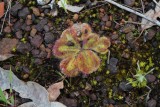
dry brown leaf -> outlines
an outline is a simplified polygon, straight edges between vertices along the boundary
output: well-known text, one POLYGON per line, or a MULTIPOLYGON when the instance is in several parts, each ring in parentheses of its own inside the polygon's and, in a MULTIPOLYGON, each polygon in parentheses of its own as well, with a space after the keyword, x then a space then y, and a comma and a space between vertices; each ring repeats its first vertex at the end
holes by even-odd
POLYGON ((11 54, 6 54, 4 55, 0 55, 0 61, 3 61, 15 55, 11 54))
POLYGON ((0 19, 4 14, 4 2, 0 2, 0 19))
POLYGON ((16 39, 7 38, 3 38, 0 42, 0 51, 1 49, 0 54, 4 54, 2 55, 6 54, 10 54, 13 49, 14 48, 15 48, 18 43, 18 40, 16 39))
POLYGON ((15 55, 11 54, 12 51, 15 47, 16 49, 17 43, 18 45, 18 40, 16 39, 7 38, 3 38, 0 42, 0 61, 3 61, 15 55))
MULTIPOLYGON (((146 11, 145 16, 152 18, 153 20, 157 20, 158 16, 160 19, 160 7, 157 5, 154 12, 153 8, 152 10, 151 8, 147 13, 146 11)), ((142 25, 141 26, 142 29, 147 29, 155 25, 155 24, 143 18, 141 22, 142 25)), ((160 6, 160 1, 158 3, 160 6)))
POLYGON ((8 70, 5 70, 1 68, 0 69, 0 88, 1 88, 3 92, 4 91, 8 89, 12 89, 11 88, 17 92, 18 92, 20 97, 24 98, 31 99, 31 102, 28 102, 26 105, 25 103, 17 107, 66 107, 66 106, 58 102, 50 102, 49 99, 49 94, 45 88, 39 84, 35 82, 30 81, 26 82, 24 82, 20 80, 16 77, 17 76, 13 74, 14 73, 8 70), (9 78, 9 74, 10 75, 12 74, 12 80, 11 82, 9 78))
POLYGON ((47 90, 49 94, 49 100, 51 101, 55 101, 58 97, 60 94, 60 89, 63 89, 64 87, 63 81, 53 84, 50 86, 49 87, 47 90))

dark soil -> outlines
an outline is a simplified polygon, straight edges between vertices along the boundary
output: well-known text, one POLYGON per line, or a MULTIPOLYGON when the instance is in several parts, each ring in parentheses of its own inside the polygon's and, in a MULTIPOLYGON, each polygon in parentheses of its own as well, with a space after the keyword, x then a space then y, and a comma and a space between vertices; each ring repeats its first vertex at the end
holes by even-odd
MULTIPOLYGON (((108 55, 100 55, 101 60, 101 67, 95 72, 89 75, 84 75, 82 74, 76 77, 69 78, 65 78, 65 86, 63 90, 61 90, 61 94, 58 100, 69 107, 133 107, 160 107, 160 67, 160 27, 156 26, 150 28, 145 31, 149 33, 143 33, 135 42, 135 39, 141 34, 141 27, 137 24, 126 23, 123 21, 136 22, 140 23, 141 18, 133 14, 109 4, 100 2, 95 5, 90 5, 95 0, 83 0, 78 3, 70 0, 70 4, 79 5, 85 4, 87 6, 81 12, 77 14, 69 12, 68 15, 62 8, 58 8, 58 16, 53 16, 49 13, 52 9, 45 9, 35 3, 26 2, 20 3, 15 0, 12 3, 11 15, 10 19, 11 23, 9 24, 7 15, 4 27, 3 33, 0 37, 0 43, 5 38, 16 39, 18 42, 14 48, 10 50, 15 56, 6 60, 7 61, 0 62, 0 66, 5 69, 10 69, 11 66, 13 72, 21 79, 24 81, 33 81, 37 82, 46 88, 50 85, 64 79, 64 75, 60 72, 59 66, 60 60, 54 57, 52 50, 54 43, 60 36, 64 30, 75 23, 89 23, 93 31, 101 36, 105 36, 111 39, 111 46, 109 49, 111 53, 110 58, 110 63, 107 65, 107 59, 108 55), (153 89, 149 95, 150 98, 146 101, 146 95, 149 91, 147 87, 140 88, 131 86, 131 84, 125 85, 128 83, 127 79, 134 76, 131 74, 136 74, 137 65, 136 64, 139 59, 140 62, 144 62, 147 64, 141 69, 147 72, 151 69, 156 68, 153 72, 146 76, 147 82, 147 86, 153 89)), ((142 10, 140 1, 132 0, 124 0, 124 2, 117 0, 119 3, 131 6, 136 9, 142 10)), ((148 5, 152 2, 149 0, 143 0, 145 6, 145 10, 148 10, 152 7, 148 5)), ((0 25, 2 25, 3 17, 0 20, 0 25)))

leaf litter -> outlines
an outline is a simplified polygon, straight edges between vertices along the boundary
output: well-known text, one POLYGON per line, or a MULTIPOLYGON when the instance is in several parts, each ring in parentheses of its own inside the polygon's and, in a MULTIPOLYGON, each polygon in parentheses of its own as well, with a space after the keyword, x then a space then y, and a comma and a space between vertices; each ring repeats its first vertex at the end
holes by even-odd
MULTIPOLYGON (((0 86, 3 92, 4 91, 8 89, 12 89, 11 88, 17 92, 18 92, 20 97, 30 99, 33 101, 31 102, 25 103, 17 107, 67 107, 61 103, 57 102, 51 102, 49 100, 50 92, 53 98, 54 96, 54 100, 56 100, 56 99, 59 95, 60 94, 59 89, 62 89, 63 87, 63 81, 59 83, 54 84, 49 88, 49 92, 42 86, 39 84, 35 82, 30 81, 26 82, 23 81, 19 79, 14 75, 12 71, 8 70, 3 70, 5 69, 0 68, 0 86), (11 71, 12 75, 12 81, 10 81, 9 76, 11 71), (59 92, 59 94, 54 94, 52 93, 56 93, 59 92)), ((51 100, 53 101, 53 99, 51 100)))

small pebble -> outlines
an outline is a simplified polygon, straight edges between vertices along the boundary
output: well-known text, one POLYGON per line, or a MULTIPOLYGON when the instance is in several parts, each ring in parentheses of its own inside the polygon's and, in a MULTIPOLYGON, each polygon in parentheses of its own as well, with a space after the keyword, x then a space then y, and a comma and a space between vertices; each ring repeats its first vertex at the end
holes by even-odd
POLYGON ((30 36, 34 37, 36 35, 37 31, 35 28, 33 28, 30 33, 30 36))
POLYGON ((146 77, 147 81, 150 83, 154 82, 156 79, 156 77, 155 76, 151 74, 147 74, 146 77))
POLYGON ((43 63, 42 59, 36 58, 34 61, 35 64, 39 65, 43 64, 43 63))
POLYGON ((31 19, 27 19, 26 21, 26 25, 31 25, 32 24, 32 20, 31 19))
POLYGON ((32 37, 30 41, 33 46, 37 48, 39 48, 43 41, 43 38, 39 35, 34 36, 33 39, 32 37))
POLYGON ((129 6, 133 6, 135 4, 135 0, 124 0, 124 4, 125 4, 129 6))
POLYGON ((106 14, 102 19, 102 21, 108 21, 109 20, 109 16, 106 14))
POLYGON ((147 107, 156 107, 157 103, 157 101, 153 99, 149 100, 147 103, 147 107))
POLYGON ((133 88, 131 84, 129 84, 126 82, 120 82, 119 86, 119 90, 120 89, 123 91, 129 91, 133 88))
POLYGON ((95 94, 91 94, 90 96, 91 100, 97 100, 97 96, 95 94))
POLYGON ((17 46, 17 51, 22 53, 23 54, 24 54, 31 51, 32 49, 31 45, 28 43, 19 42, 19 44, 17 46))
POLYGON ((111 21, 107 21, 106 24, 107 27, 111 27, 112 24, 111 21))
POLYGON ((23 79, 27 79, 29 76, 29 74, 24 74, 23 77, 23 79))
POLYGON ((7 25, 4 29, 5 34, 6 33, 10 33, 11 32, 11 28, 8 26, 7 25))
POLYGON ((126 24, 126 25, 122 27, 120 31, 124 33, 128 33, 135 30, 135 28, 136 30, 135 25, 131 24, 126 24))
POLYGON ((75 22, 76 21, 77 21, 79 17, 79 15, 78 14, 74 14, 73 18, 75 22))
POLYGON ((144 37, 148 40, 150 40, 156 35, 156 31, 152 29, 149 29, 147 35, 144 37))
POLYGON ((47 33, 45 33, 44 41, 49 44, 49 43, 53 43, 55 39, 55 35, 54 37, 53 33, 49 32, 47 33))
POLYGON ((18 16, 21 18, 26 19, 27 15, 30 14, 29 8, 27 7, 26 7, 22 9, 18 12, 18 16))
POLYGON ((32 7, 33 14, 36 16, 40 16, 40 12, 38 8, 34 7, 32 7))

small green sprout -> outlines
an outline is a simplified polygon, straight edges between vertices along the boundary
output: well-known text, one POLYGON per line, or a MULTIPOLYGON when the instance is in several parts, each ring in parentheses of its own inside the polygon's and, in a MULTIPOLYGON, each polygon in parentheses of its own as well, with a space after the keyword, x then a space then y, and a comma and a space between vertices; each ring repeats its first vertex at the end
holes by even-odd
MULTIPOLYGON (((9 105, 13 106, 14 104, 14 96, 12 95, 7 99, 2 89, 0 87, 0 101, 1 101, 9 105)), ((10 70, 10 72, 8 76, 9 76, 9 81, 11 86, 11 83, 13 79, 12 80, 12 75, 13 75, 11 71, 11 67, 10 70)), ((10 94, 14 93, 13 92, 12 88, 10 88, 10 94)))
MULTIPOLYGON (((154 70, 154 68, 147 72, 147 73, 140 69, 140 65, 138 60, 137 65, 136 75, 132 76, 135 78, 130 78, 126 79, 129 81, 129 85, 130 84, 134 87, 143 88, 141 87, 146 87, 147 85, 147 80, 145 76, 150 73, 154 70)), ((142 63, 142 65, 143 65, 143 64, 142 63)))

